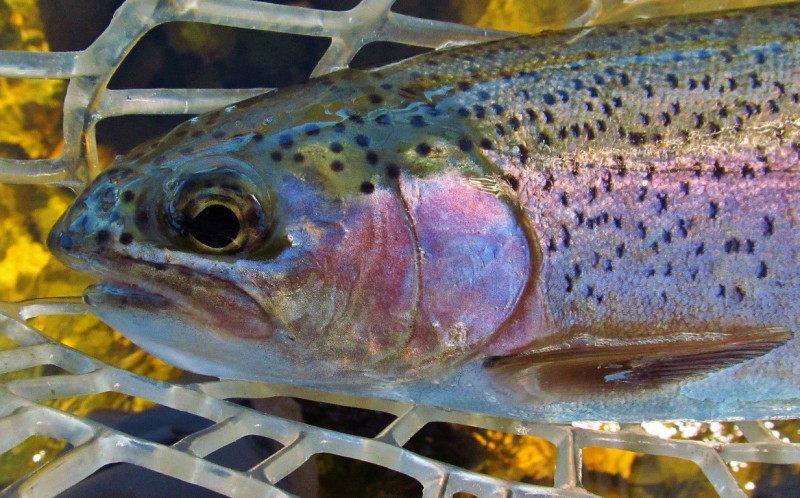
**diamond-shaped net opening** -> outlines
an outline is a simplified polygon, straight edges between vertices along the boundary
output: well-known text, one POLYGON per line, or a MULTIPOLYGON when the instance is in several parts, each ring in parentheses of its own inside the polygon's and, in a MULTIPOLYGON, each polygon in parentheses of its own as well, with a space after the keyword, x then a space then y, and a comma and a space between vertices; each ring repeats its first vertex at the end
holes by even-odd
MULTIPOLYGON (((797 421, 742 422, 737 424, 539 424, 263 383, 177 378, 181 375, 84 316, 88 311, 79 299, 45 299, 18 304, 0 303, 0 482, 4 495, 98 494, 105 481, 118 494, 125 479, 187 491, 249 496, 333 496, 341 489, 354 495, 463 496, 592 496, 600 480, 650 493, 656 477, 696 491, 738 496, 757 491, 775 495, 797 487, 800 452, 797 421), (681 484, 685 473, 693 484, 681 484)), ((545 2, 533 4, 485 1, 450 0, 430 8, 427 2, 380 0, 313 2, 313 8, 245 0, 131 0, 94 3, 92 23, 77 22, 67 2, 51 2, 38 11, 34 2, 13 2, 21 11, 0 4, 0 16, 9 19, 9 37, 0 53, 1 95, 25 89, 28 108, 3 111, 3 131, 20 127, 23 139, 0 137, 0 181, 19 185, 1 191, 0 214, 9 220, 0 236, 0 245, 14 264, 0 267, 4 296, 11 301, 35 296, 77 294, 90 280, 73 276, 46 254, 42 244, 50 225, 69 200, 68 194, 38 190, 24 184, 66 186, 78 191, 116 154, 150 137, 135 134, 135 130, 164 131, 184 118, 345 66, 371 67, 451 44, 486 40, 503 34, 447 21, 516 30, 578 26, 593 22, 678 13, 668 2, 545 2), (237 49, 242 41, 292 55, 292 67, 282 67, 237 49), (47 52, 45 39, 25 24, 40 14, 42 26, 66 25, 47 38, 55 52, 47 52), (210 42, 213 50, 198 52, 186 39, 210 42), (204 57, 217 65, 217 72, 195 69, 204 57), (164 67, 189 63, 192 71, 162 72, 164 67)), ((741 0, 714 7, 739 7, 754 3, 741 0)))

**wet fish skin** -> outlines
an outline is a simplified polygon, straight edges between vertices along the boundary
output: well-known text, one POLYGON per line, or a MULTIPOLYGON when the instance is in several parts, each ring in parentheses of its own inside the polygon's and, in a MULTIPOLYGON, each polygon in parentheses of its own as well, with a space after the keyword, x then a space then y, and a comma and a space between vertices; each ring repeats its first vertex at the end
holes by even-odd
MULTIPOLYGON (((626 345, 651 337, 669 356, 692 342, 764 329, 766 338, 739 359, 748 361, 785 342, 798 325, 798 241, 796 233, 800 51, 800 6, 781 7, 519 38, 432 54, 369 72, 347 71, 206 115, 177 128, 158 143, 129 153, 93 184, 53 231, 50 246, 67 263, 100 276, 108 283, 87 294, 100 315, 156 354, 192 370, 235 378, 281 379, 308 385, 390 386, 446 377, 462 367, 473 375, 492 377, 491 368, 474 369, 488 358, 523 358, 523 366, 502 377, 501 387, 540 397, 535 350, 588 340, 602 357, 602 342, 626 345), (202 251, 187 237, 186 204, 179 196, 187 189, 240 202, 243 212, 267 214, 242 223, 249 235, 236 251, 202 251)), ((733 363, 720 361, 705 371, 733 363)))

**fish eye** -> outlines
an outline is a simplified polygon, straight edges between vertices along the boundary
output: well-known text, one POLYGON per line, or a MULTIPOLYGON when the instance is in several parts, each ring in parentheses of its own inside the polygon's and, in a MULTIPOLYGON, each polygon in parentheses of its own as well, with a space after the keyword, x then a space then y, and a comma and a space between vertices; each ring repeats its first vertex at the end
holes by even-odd
POLYGON ((176 191, 173 200, 166 205, 166 215, 174 237, 198 251, 211 254, 229 254, 256 249, 270 238, 275 220, 273 210, 268 196, 261 195, 268 203, 262 206, 261 199, 249 191, 245 184, 226 178, 220 179, 205 176, 193 179, 182 184, 176 191))
POLYGON ((224 250, 229 246, 236 243, 241 232, 241 224, 240 219, 241 215, 235 207, 220 203, 214 203, 206 206, 188 219, 188 233, 193 238, 195 243, 207 248, 218 250, 224 250))
POLYGON ((269 188, 251 166, 245 162, 226 156, 208 156, 181 166, 163 185, 164 193, 162 205, 165 235, 179 247, 187 247, 197 252, 220 255, 236 254, 259 257, 274 252, 273 233, 277 227, 276 206, 269 188))
POLYGON ((272 216, 266 212, 257 198, 237 186, 228 184, 205 186, 184 192, 183 198, 173 216, 173 223, 178 232, 197 250, 208 253, 217 254, 233 253, 256 247, 258 242, 269 238, 273 222, 272 216))

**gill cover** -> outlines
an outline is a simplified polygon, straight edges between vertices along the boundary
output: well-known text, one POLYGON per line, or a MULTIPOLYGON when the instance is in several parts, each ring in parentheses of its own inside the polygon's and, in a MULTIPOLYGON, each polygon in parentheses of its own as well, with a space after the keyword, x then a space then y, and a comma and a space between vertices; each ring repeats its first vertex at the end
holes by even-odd
POLYGON ((481 189, 464 174, 451 170, 423 178, 404 173, 400 179, 400 190, 415 237, 420 265, 419 283, 422 297, 417 311, 418 333, 425 337, 431 332, 440 339, 440 352, 446 354, 466 353, 465 358, 477 354, 490 338, 497 333, 522 301, 532 275, 534 258, 524 227, 518 218, 519 214, 506 199, 481 189))

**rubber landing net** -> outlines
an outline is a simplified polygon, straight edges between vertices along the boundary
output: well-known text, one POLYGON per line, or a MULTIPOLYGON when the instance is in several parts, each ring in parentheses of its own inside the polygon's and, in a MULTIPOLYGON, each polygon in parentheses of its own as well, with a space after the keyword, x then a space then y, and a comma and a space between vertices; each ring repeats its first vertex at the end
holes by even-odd
MULTIPOLYGON (((291 496, 274 485, 294 473, 314 455, 329 454, 374 464, 408 476, 419 484, 424 497, 452 496, 458 492, 481 497, 530 496, 595 496, 584 486, 581 470, 586 448, 610 448, 693 461, 721 496, 746 496, 749 488, 736 480, 731 467, 744 464, 800 464, 800 445, 791 442, 768 421, 738 422, 736 439, 707 442, 686 440, 655 433, 646 425, 592 424, 556 425, 532 423, 375 399, 352 397, 266 383, 224 381, 178 384, 158 381, 110 366, 48 337, 28 323, 37 316, 88 314, 80 299, 35 299, 19 303, 0 303, 0 337, 13 345, 0 353, 0 453, 12 452, 30 437, 43 437, 64 443, 62 452, 1 491, 2 496, 53 496, 71 488, 105 466, 124 462, 226 495, 249 496, 291 496), (534 485, 472 471, 417 454, 403 447, 427 425, 440 421, 518 436, 535 436, 552 444, 557 454, 552 486, 534 485), (52 407, 48 401, 70 396, 85 396, 109 392, 119 393, 208 419, 211 425, 167 446, 136 437, 94 420, 52 407), (266 413, 230 399, 266 399, 292 397, 382 412, 392 416, 373 438, 353 435, 266 413), (278 443, 274 454, 247 469, 233 469, 209 460, 205 457, 247 436, 258 436, 278 443), (44 366, 35 377, 15 378, 4 375, 44 366)), ((311 75, 317 76, 347 65, 362 47, 377 40, 433 48, 494 38, 500 33, 399 14, 390 10, 395 0, 364 0, 349 11, 330 11, 241 0, 126 0, 103 32, 86 50, 75 52, 26 52, 0 51, 0 77, 69 80, 64 103, 64 149, 57 158, 28 160, 0 159, 0 183, 60 185, 79 190, 101 170, 96 141, 96 126, 102 119, 133 114, 199 114, 263 92, 267 89, 208 90, 204 89, 108 89, 108 83, 126 56, 143 36, 161 24, 181 21, 330 38, 330 44, 311 75)))

